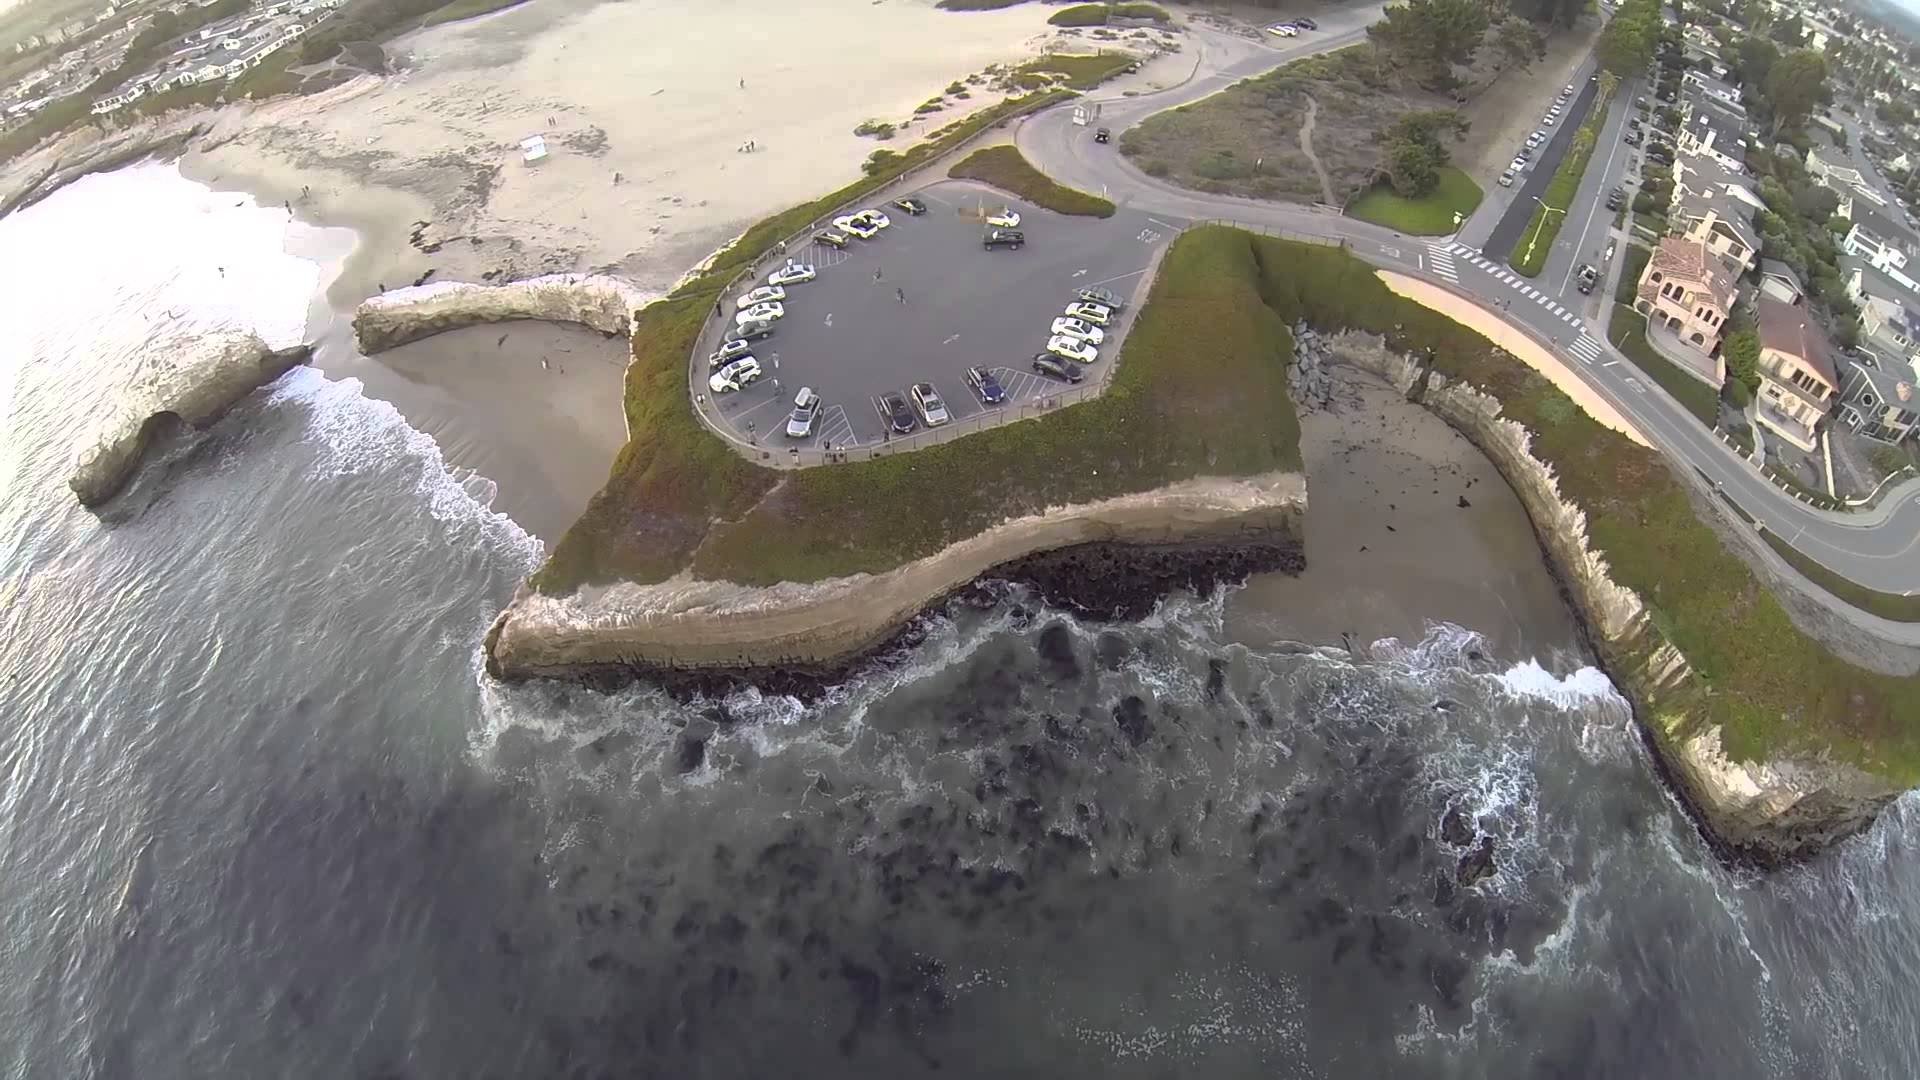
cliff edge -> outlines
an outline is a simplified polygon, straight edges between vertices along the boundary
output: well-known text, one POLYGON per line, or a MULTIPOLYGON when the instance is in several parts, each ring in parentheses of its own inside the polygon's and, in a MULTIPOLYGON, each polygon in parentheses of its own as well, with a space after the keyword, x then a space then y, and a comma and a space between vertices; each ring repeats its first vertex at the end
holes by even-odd
POLYGON ((171 419, 204 429, 243 397, 311 358, 310 345, 274 350, 250 331, 181 337, 156 341, 147 351, 141 367, 124 388, 111 415, 75 447, 69 485, 84 506, 97 506, 116 495, 135 472, 155 432, 171 419))
POLYGON ((392 290, 364 300, 355 311, 354 328, 360 351, 369 355, 452 329, 484 323, 524 319, 578 323, 611 336, 630 334, 636 312, 655 298, 631 283, 606 275, 557 274, 498 285, 438 282, 392 290))
POLYGON ((1715 842, 1741 856, 1771 865, 1804 857, 1868 826, 1904 788, 1846 763, 1815 756, 1778 753, 1759 761, 1740 761, 1723 752, 1720 728, 1702 725, 1684 710, 1663 703, 1705 691, 1704 683, 1661 632, 1642 597, 1613 581, 1607 561, 1590 546, 1587 512, 1563 497, 1552 468, 1531 453, 1532 435, 1524 425, 1503 417, 1500 401, 1472 386, 1423 371, 1416 360, 1390 353, 1376 337, 1352 333, 1332 341, 1339 359, 1375 374, 1446 420, 1491 459, 1520 499, 1562 585, 1618 689, 1628 697, 1652 747, 1654 759, 1715 842))
POLYGON ((1157 587, 1185 584, 1196 562, 1214 562, 1202 576, 1227 577, 1266 567, 1299 568, 1299 522, 1307 502, 1305 478, 1293 471, 1237 478, 1209 477, 1009 520, 931 555, 883 573, 756 587, 679 575, 658 584, 589 586, 565 596, 546 596, 523 586, 487 635, 487 667, 496 677, 575 676, 613 669, 640 671, 827 671, 847 664, 885 642, 915 614, 996 567, 1042 584, 1068 576, 1120 581, 1142 577, 1157 587), (1062 565, 1015 568, 1015 564, 1057 551, 1062 565), (1253 552, 1251 560, 1218 558, 1231 551, 1253 552), (1085 550, 1091 545, 1104 546, 1097 557, 1085 550))

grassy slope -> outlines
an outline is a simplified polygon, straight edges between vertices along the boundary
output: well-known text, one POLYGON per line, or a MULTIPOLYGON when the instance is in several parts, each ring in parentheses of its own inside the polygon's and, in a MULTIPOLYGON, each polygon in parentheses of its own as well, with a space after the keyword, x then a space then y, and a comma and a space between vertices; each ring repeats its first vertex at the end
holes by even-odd
POLYGON ((1458 212, 1463 218, 1474 210, 1483 198, 1482 190, 1461 170, 1451 165, 1441 168, 1439 183, 1434 192, 1421 198, 1409 199, 1396 195, 1388 185, 1378 185, 1364 193, 1348 206, 1346 215, 1415 235, 1443 235, 1455 231, 1454 213, 1458 212))
POLYGON ((1015 78, 1019 81, 1019 76, 1060 75, 1065 76, 1064 83, 1069 88, 1081 90, 1092 89, 1119 74, 1136 61, 1131 54, 1117 52, 1090 54, 1052 54, 1029 61, 1016 69, 1015 78))
POLYGON ((799 471, 743 519, 717 528, 694 562, 697 575, 760 584, 883 570, 931 553, 1007 518, 1151 488, 1200 475, 1242 475, 1299 467, 1298 426, 1287 391, 1286 370, 1292 342, 1286 326, 1260 303, 1251 249, 1242 233, 1214 227, 1186 233, 1166 255, 1150 297, 1123 345, 1113 383, 1103 396, 1048 415, 915 452, 855 464, 799 471))
POLYGON ((1627 306, 1615 303, 1608 326, 1608 338, 1632 363, 1662 387, 1708 428, 1714 428, 1718 421, 1718 393, 1683 371, 1659 354, 1646 338, 1646 317, 1627 306))
POLYGON ((1638 281, 1651 257, 1651 248, 1637 243, 1628 244, 1623 256, 1622 270, 1616 284, 1614 298, 1616 303, 1631 308, 1637 296, 1638 281))
POLYGON ((1435 346, 1437 371, 1467 381, 1502 400, 1506 414, 1536 433, 1532 451, 1556 470, 1563 495, 1587 510, 1592 544, 1608 558, 1614 580, 1636 592, 1649 605, 1655 623, 1699 674, 1699 688, 1655 696, 1652 705, 1723 725, 1726 748, 1740 760, 1787 748, 1812 751, 1830 748, 1835 756, 1911 784, 1920 778, 1920 679, 1884 677, 1846 664, 1794 628, 1777 601, 1696 515, 1687 492, 1662 457, 1596 424, 1542 377, 1498 352, 1481 336, 1387 290, 1367 265, 1341 252, 1261 238, 1257 242, 1267 300, 1286 321, 1301 317, 1326 330, 1351 327, 1385 334, 1400 347, 1435 346))
POLYGON ((1107 199, 1057 184, 1033 167, 1013 144, 980 149, 949 168, 948 176, 956 178, 975 179, 1016 195, 1042 207, 1064 214, 1105 218, 1114 215, 1115 205, 1107 199))

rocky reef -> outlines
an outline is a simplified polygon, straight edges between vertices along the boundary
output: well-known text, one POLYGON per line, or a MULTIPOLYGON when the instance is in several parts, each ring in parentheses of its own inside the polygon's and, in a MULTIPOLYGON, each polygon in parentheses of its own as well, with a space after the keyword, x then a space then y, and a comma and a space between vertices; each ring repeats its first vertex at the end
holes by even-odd
POLYGON ((554 274, 498 285, 486 285, 458 282, 435 282, 388 291, 363 301, 355 312, 354 327, 360 350, 369 355, 435 334, 469 325, 523 319, 577 323, 611 336, 629 334, 635 313, 654 298, 630 283, 607 275, 554 274))
POLYGON ((486 644, 488 670, 497 677, 643 675, 674 685, 745 676, 755 682, 832 679, 898 634, 914 616, 981 576, 1029 581, 1050 601, 1106 618, 1137 617, 1167 590, 1242 578, 1255 570, 1301 568, 1300 517, 1306 509, 1306 480, 1296 472, 1234 478, 1210 477, 1010 520, 924 558, 883 573, 759 587, 696 579, 686 572, 661 583, 585 587, 567 596, 548 596, 523 586, 489 631, 486 644))
POLYGON ((1377 338, 1352 333, 1330 341, 1305 331, 1300 345, 1373 373, 1449 422, 1490 458, 1522 502, 1556 576, 1616 686, 1628 697, 1659 767, 1696 816, 1708 838, 1732 855, 1771 865, 1807 855, 1867 826, 1901 789, 1850 765, 1832 760, 1779 758, 1756 762, 1737 762, 1723 752, 1718 727, 1691 734, 1688 717, 1656 705, 1697 678, 1683 655, 1662 636, 1642 598, 1612 580, 1606 560, 1590 547, 1586 512, 1562 497, 1553 469, 1530 453, 1532 435, 1523 425, 1503 417, 1499 400, 1468 384, 1450 382, 1439 372, 1424 374, 1417 360, 1390 352, 1377 338))
POLYGON ((121 490, 135 472, 156 432, 169 423, 183 423, 199 429, 210 425, 243 397, 311 358, 310 345, 275 350, 249 331, 204 335, 182 335, 156 341, 147 349, 141 366, 129 380, 108 417, 76 446, 68 484, 85 506, 103 504, 121 490))

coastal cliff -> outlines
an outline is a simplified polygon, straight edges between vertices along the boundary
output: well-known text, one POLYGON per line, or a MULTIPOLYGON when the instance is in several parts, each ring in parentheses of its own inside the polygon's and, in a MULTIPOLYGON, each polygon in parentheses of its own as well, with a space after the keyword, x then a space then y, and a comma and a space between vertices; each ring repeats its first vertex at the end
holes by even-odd
POLYGON ((523 586, 486 636, 487 667, 497 677, 588 675, 606 671, 832 672, 880 646, 923 609, 984 574, 1034 581, 1051 598, 1111 615, 1138 609, 1140 587, 1154 591, 1268 568, 1299 568, 1299 525, 1307 500, 1305 479, 1295 471, 1236 478, 1209 477, 1014 519, 888 572, 759 587, 696 579, 685 573, 658 584, 590 586, 564 596, 544 595, 523 586))
POLYGON ((363 301, 355 312, 354 329, 360 350, 369 355, 445 331, 476 324, 525 319, 578 323, 608 335, 629 335, 636 312, 654 298, 630 283, 607 275, 558 274, 542 276, 499 285, 487 285, 458 282, 438 282, 391 290, 363 301))
POLYGON ((84 506, 97 506, 114 496, 132 476, 156 432, 171 420, 201 429, 212 423, 243 397, 311 358, 311 347, 305 345, 274 351, 252 332, 230 332, 210 335, 179 336, 154 342, 107 419, 75 448, 69 485, 84 506))
POLYGON ((1738 761, 1724 752, 1720 728, 1700 725, 1684 710, 1666 703, 1709 691, 1704 682, 1661 632, 1643 598, 1613 581, 1606 560, 1590 547, 1587 512, 1563 497, 1553 470, 1531 453, 1532 435, 1524 425, 1503 417, 1500 401, 1476 388, 1421 369, 1417 361, 1390 352, 1375 336, 1353 333, 1332 340, 1338 359, 1378 376, 1452 425, 1491 459, 1525 506, 1538 538, 1616 685, 1632 702, 1658 762, 1713 839, 1741 855, 1772 863, 1804 856, 1866 827, 1903 788, 1850 765, 1816 756, 1773 755, 1762 761, 1738 761))

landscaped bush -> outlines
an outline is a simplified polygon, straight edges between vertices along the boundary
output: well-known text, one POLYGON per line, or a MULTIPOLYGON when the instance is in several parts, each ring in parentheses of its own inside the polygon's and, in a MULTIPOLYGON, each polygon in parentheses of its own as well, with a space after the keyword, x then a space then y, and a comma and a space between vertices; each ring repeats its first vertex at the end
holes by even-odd
POLYGON ((1109 16, 1109 6, 1103 3, 1088 3, 1075 5, 1061 9, 1049 17, 1048 23, 1055 26, 1076 27, 1105 26, 1109 16))

